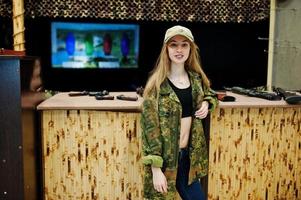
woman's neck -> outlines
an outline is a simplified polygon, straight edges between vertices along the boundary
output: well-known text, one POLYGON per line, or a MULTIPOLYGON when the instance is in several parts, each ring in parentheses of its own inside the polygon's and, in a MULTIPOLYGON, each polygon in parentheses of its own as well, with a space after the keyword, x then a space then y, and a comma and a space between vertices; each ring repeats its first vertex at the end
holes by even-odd
POLYGON ((185 71, 184 64, 176 64, 172 63, 171 66, 170 72, 169 76, 174 77, 181 77, 185 76, 187 72, 185 71))

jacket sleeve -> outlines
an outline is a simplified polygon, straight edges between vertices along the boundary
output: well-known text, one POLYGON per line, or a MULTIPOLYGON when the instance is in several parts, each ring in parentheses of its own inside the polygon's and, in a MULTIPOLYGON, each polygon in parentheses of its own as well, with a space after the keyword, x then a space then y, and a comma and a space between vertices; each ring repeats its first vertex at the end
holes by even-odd
POLYGON ((161 155, 162 151, 162 145, 161 134, 159 126, 159 120, 157 108, 156 100, 152 98, 148 98, 143 101, 142 108, 141 118, 142 138, 142 144, 143 156, 142 160, 144 165, 150 165, 156 167, 162 167, 163 165, 163 159, 161 155))
POLYGON ((210 88, 203 85, 204 95, 204 100, 208 101, 209 105, 209 109, 211 112, 217 107, 218 103, 217 95, 215 91, 210 88))

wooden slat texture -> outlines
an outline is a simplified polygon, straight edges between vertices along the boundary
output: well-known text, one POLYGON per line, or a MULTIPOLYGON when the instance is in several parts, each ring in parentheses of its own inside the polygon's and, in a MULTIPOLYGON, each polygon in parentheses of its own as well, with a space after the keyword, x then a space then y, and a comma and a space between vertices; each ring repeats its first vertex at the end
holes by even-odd
POLYGON ((13 33, 14 46, 14 50, 21 51, 25 51, 25 36, 24 17, 24 1, 22 0, 13 0, 13 29, 14 35, 13 33))
POLYGON ((209 166, 208 189, 208 199, 215 200, 245 200, 249 199, 256 200, 292 199, 301 199, 301 107, 277 107, 255 108, 230 108, 219 108, 211 115, 210 136, 209 166))
POLYGON ((44 188, 45 194, 45 199, 52 200, 83 199, 88 200, 92 199, 107 200, 123 200, 127 199, 138 200, 142 199, 142 174, 143 170, 141 161, 140 122, 139 113, 118 112, 79 110, 45 110, 42 112, 43 144, 44 188))
MULTIPOLYGON (((143 187, 142 181, 143 171, 141 160, 140 116, 139 112, 142 100, 139 98, 138 102, 121 102, 117 100, 108 102, 98 101, 89 96, 70 98, 66 92, 55 96, 39 105, 42 115, 43 139, 44 181, 45 199, 86 199, 115 200, 141 200, 143 187)), ((220 106, 211 114, 208 187, 208 200, 270 200, 279 199, 297 200, 301 199, 301 107, 297 105, 289 105, 282 101, 273 102, 262 99, 245 97, 245 96, 227 93, 236 97, 237 102, 221 102, 220 106)))

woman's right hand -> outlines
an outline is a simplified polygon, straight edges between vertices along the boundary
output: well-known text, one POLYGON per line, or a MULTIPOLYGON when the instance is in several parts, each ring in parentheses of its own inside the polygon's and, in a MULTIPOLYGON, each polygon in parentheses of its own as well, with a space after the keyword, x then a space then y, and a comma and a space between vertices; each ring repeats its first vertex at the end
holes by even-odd
POLYGON ((161 169, 162 168, 152 167, 153 181, 154 189, 159 192, 162 193, 166 193, 168 188, 167 183, 166 177, 165 176, 161 169))

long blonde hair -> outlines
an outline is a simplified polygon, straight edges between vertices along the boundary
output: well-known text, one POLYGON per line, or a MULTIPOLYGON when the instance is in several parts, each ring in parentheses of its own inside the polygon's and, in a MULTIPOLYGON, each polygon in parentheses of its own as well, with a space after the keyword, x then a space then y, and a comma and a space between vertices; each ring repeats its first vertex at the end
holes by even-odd
MULTIPOLYGON (((160 89, 160 86, 167 77, 170 71, 170 68, 171 62, 168 55, 168 51, 167 47, 168 43, 164 43, 161 50, 160 54, 148 80, 145 87, 143 96, 146 98, 151 96, 154 91, 157 98, 158 98, 160 89)), ((188 58, 185 62, 185 69, 188 70, 193 71, 201 75, 202 79, 204 85, 208 87, 210 86, 210 82, 206 75, 202 69, 200 62, 199 49, 197 45, 193 42, 190 42, 190 53, 188 58)))

